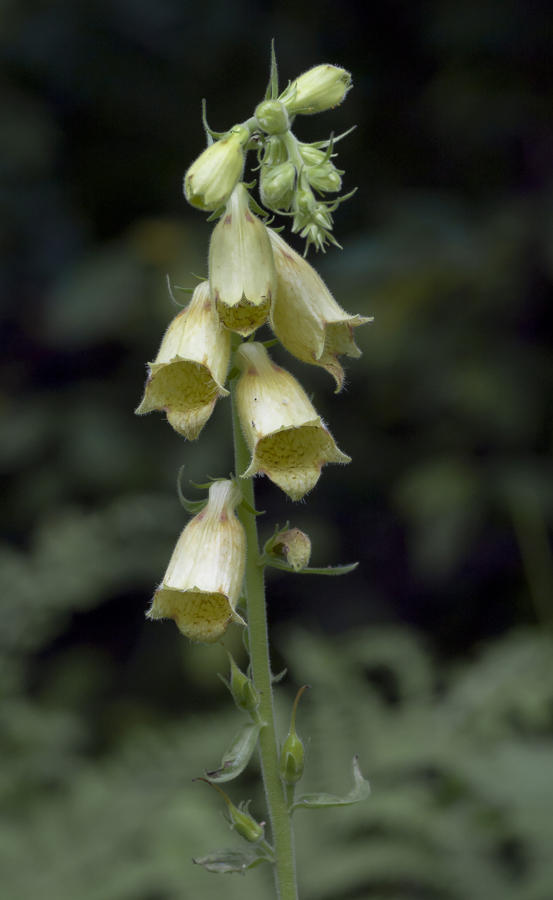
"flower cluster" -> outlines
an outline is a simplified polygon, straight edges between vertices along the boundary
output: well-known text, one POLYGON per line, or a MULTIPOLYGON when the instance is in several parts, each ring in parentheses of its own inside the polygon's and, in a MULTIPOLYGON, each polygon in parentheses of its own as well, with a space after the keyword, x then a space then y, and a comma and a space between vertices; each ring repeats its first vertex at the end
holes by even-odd
MULTIPOLYGON (((352 330, 370 320, 343 311, 313 268, 262 219, 242 177, 246 152, 255 133, 262 144, 260 187, 266 206, 294 214, 293 228, 319 247, 330 237, 332 204, 315 201, 313 191, 338 191, 342 175, 331 162, 333 139, 316 145, 300 144, 289 129, 295 114, 312 114, 340 103, 350 86, 350 74, 333 66, 319 66, 298 78, 277 98, 276 69, 270 93, 251 120, 216 137, 185 175, 185 193, 191 204, 219 215, 209 245, 209 278, 198 285, 190 301, 169 326, 154 362, 150 363, 144 396, 137 413, 163 410, 173 428, 189 440, 197 439, 219 398, 230 394, 225 384, 230 365, 240 422, 252 460, 240 478, 264 474, 296 501, 315 486, 325 463, 349 463, 296 379, 272 361, 264 345, 250 338, 267 322, 282 345, 299 360, 328 370, 340 391, 344 375, 339 356, 359 357, 352 330), (250 340, 238 345, 231 364, 231 333, 250 340)), ((174 618, 182 632, 193 640, 208 642, 219 640, 230 621, 244 622, 236 610, 244 570, 245 544, 244 531, 234 512, 242 498, 234 480, 212 483, 207 506, 187 525, 178 542, 165 577, 155 595, 149 616, 174 618)))

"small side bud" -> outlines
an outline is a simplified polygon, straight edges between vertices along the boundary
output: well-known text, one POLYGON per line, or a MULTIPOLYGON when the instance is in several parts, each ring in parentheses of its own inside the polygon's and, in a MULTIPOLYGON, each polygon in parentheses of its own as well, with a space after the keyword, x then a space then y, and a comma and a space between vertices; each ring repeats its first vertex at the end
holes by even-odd
POLYGON ((247 803, 241 802, 238 808, 234 805, 228 796, 216 785, 204 778, 193 779, 203 781, 209 784, 221 794, 227 804, 229 812, 229 822, 231 827, 248 842, 257 843, 263 838, 264 832, 263 823, 258 823, 248 811, 249 800, 247 803))
POLYGON ((297 528, 283 530, 277 533, 265 546, 265 553, 269 556, 276 557, 284 560, 297 572, 304 568, 308 565, 311 553, 311 541, 307 535, 297 528))
POLYGON ((203 210, 216 210, 226 203, 239 180, 244 166, 244 147, 250 138, 250 131, 243 126, 236 126, 230 132, 207 148, 195 161, 186 173, 184 181, 184 190, 186 198, 191 205, 203 210))
POLYGON ((278 100, 267 100, 258 105, 255 112, 255 117, 261 130, 271 135, 286 133, 289 127, 289 119, 287 110, 284 104, 278 100))
POLYGON ((323 164, 308 167, 306 171, 306 175, 310 185, 317 190, 321 192, 336 192, 341 189, 342 183, 340 175, 338 171, 332 163, 328 162, 323 164))
POLYGON ((238 708, 245 711, 252 712, 256 710, 259 704, 260 696, 252 681, 240 670, 231 654, 228 653, 231 668, 229 680, 229 687, 238 708))
POLYGON ((342 102, 352 85, 352 81, 350 73, 343 69, 330 65, 319 65, 307 71, 292 82, 279 98, 286 107, 291 115, 298 113, 305 114, 313 114, 334 107, 342 102))
POLYGON ((304 770, 305 754, 303 743, 297 735, 295 727, 295 721, 298 703, 300 698, 303 693, 311 685, 304 685, 298 692, 293 707, 290 730, 282 748, 279 764, 279 773, 282 781, 288 784, 295 784, 301 779, 304 770))
POLYGON ((293 202, 296 177, 296 171, 292 162, 288 161, 273 167, 262 166, 260 182, 261 197, 264 204, 273 210, 288 210, 293 202))

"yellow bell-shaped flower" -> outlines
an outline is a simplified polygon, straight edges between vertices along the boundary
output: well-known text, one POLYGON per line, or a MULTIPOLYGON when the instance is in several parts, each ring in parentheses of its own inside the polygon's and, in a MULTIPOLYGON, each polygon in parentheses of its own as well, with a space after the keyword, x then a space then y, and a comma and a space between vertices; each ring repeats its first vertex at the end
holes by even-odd
POLYGON ((240 490, 234 481, 216 481, 210 487, 208 505, 186 525, 177 543, 163 581, 154 596, 151 608, 147 614, 151 619, 173 618, 184 635, 197 642, 211 643, 220 639, 225 633, 229 623, 246 624, 236 610, 244 573, 246 549, 246 540, 243 527, 235 515, 235 509, 241 498, 240 490))
POLYGON ((165 411, 169 422, 175 430, 190 440, 195 440, 211 414, 218 398, 229 393, 224 387, 230 354, 230 333, 220 325, 214 305, 211 301, 208 282, 202 282, 195 290, 190 303, 171 323, 164 337, 156 360, 149 365, 149 376, 146 384, 144 397, 136 412, 141 415, 154 410, 165 411))
POLYGON ((344 372, 337 358, 340 354, 358 358, 361 354, 353 339, 353 328, 369 322, 370 318, 357 315, 351 316, 341 309, 316 271, 273 230, 267 228, 272 246, 277 274, 277 293, 271 308, 271 325, 275 334, 287 350, 302 361, 324 367, 335 379, 338 393, 343 386, 344 372))
POLYGON ((249 477, 258 473, 265 474, 294 500, 298 500, 316 485, 323 466, 326 462, 346 463, 351 459, 341 452, 302 388, 293 376, 272 362, 264 346, 256 342, 246 342, 236 350, 235 361, 242 372, 236 390, 237 406, 244 435, 252 454, 251 464, 243 476, 249 477))
POLYGON ((211 293, 221 320, 227 328, 246 337, 263 324, 267 319, 276 288, 276 273, 271 244, 267 228, 250 210, 248 190, 241 182, 236 187, 227 203, 226 210, 213 232, 210 245, 209 260, 209 274, 211 293))

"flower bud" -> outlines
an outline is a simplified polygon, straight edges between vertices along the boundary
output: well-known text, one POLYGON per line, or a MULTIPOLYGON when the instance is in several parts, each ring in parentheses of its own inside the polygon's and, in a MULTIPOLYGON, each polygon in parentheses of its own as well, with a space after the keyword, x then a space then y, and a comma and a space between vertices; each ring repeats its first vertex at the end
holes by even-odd
POLYGON ((323 192, 335 192, 340 190, 342 184, 340 175, 332 163, 328 162, 323 164, 312 166, 306 169, 307 178, 311 186, 317 190, 323 192))
POLYGON ((238 411, 245 438, 252 453, 251 464, 242 477, 249 477, 258 473, 266 475, 294 500, 298 500, 316 485, 323 465, 328 462, 346 463, 351 459, 342 453, 301 387, 293 376, 273 363, 263 345, 256 342, 248 342, 241 345, 235 353, 235 362, 242 372, 236 391, 238 411))
POLYGON ((228 652, 231 669, 229 681, 230 681, 230 689, 234 699, 239 709, 250 712, 254 711, 258 707, 260 698, 259 693, 252 682, 238 667, 231 654, 228 652))
POLYGON ((146 384, 144 397, 136 412, 141 415, 154 410, 165 411, 169 422, 175 430, 190 440, 195 440, 211 414, 218 398, 229 393, 223 386, 226 376, 230 354, 230 335, 225 329, 221 328, 214 305, 211 301, 208 282, 202 282, 196 288, 189 304, 171 323, 164 337, 155 362, 149 364, 149 376, 146 384))
POLYGON ((311 553, 311 542, 308 536, 296 527, 279 532, 265 547, 265 551, 268 555, 283 558, 295 571, 299 571, 308 565, 311 553))
POLYGON ((306 144, 303 144, 298 141, 298 148, 301 156, 306 165, 309 166, 318 165, 324 161, 325 157, 325 153, 319 149, 306 144))
POLYGON ((288 784, 295 784, 300 780, 303 774, 305 758, 305 752, 302 742, 296 734, 295 723, 298 702, 300 697, 309 685, 305 685, 299 690, 294 703, 289 734, 284 742, 281 753, 279 763, 279 773, 282 780, 288 784))
POLYGON ((187 524, 177 543, 163 581, 154 596, 151 608, 147 614, 150 619, 173 618, 182 633, 194 641, 208 643, 217 642, 225 633, 230 621, 245 625, 244 620, 235 612, 244 574, 246 546, 244 529, 235 514, 235 508, 241 499, 241 492, 234 481, 216 481, 210 486, 207 506, 187 524))
POLYGON ((330 65, 319 65, 309 70, 291 83, 281 96, 280 100, 286 107, 291 115, 298 113, 311 114, 323 111, 341 103, 352 85, 350 73, 343 69, 330 65))
POLYGON ((224 799, 227 805, 229 813, 228 821, 233 829, 246 840, 255 844, 263 838, 264 831, 263 827, 265 823, 258 823, 249 812, 248 808, 250 801, 240 803, 238 808, 235 806, 225 792, 219 787, 207 779, 203 778, 193 779, 195 780, 204 781, 212 786, 224 799))
POLYGON ((225 204, 240 178, 244 164, 244 147, 250 137, 249 129, 239 125, 234 127, 230 132, 204 150, 187 171, 184 181, 184 189, 186 198, 191 205, 204 210, 215 210, 225 204))
POLYGON ((338 391, 343 386, 344 372, 336 357, 343 354, 353 357, 359 357, 361 353, 353 341, 353 328, 364 324, 371 319, 359 315, 350 316, 340 308, 316 271, 274 231, 269 229, 277 273, 277 294, 271 310, 271 325, 275 334, 286 349, 302 361, 324 367, 335 378, 338 391))
POLYGON ((288 161, 273 167, 262 166, 260 182, 261 197, 264 204, 272 209, 289 209, 294 198, 294 190, 296 175, 296 170, 292 163, 288 161))
POLYGON ((246 187, 238 183, 227 204, 226 210, 213 232, 210 245, 209 262, 211 296, 216 305, 220 319, 227 328, 246 336, 253 332, 266 321, 275 292, 276 284, 276 275, 272 250, 266 226, 249 210, 249 197, 246 187))
POLYGON ((282 134, 288 130, 289 126, 289 119, 287 110, 283 103, 278 100, 266 100, 259 104, 255 111, 255 117, 261 130, 271 135, 282 134))

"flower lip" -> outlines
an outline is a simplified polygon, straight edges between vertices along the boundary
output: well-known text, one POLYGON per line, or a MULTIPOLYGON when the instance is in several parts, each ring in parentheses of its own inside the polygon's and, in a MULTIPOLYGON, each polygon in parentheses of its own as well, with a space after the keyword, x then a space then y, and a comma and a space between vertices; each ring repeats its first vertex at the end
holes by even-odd
POLYGON ((338 449, 330 433, 310 402, 302 388, 293 376, 273 363, 263 345, 254 341, 240 345, 235 355, 235 360, 242 373, 237 386, 237 402, 240 419, 246 440, 252 454, 251 462, 243 477, 265 474, 294 500, 298 500, 316 485, 323 465, 328 462, 346 463, 351 459, 338 449))
POLYGON ((175 620, 181 632, 194 641, 209 643, 219 640, 224 634, 229 623, 234 622, 244 625, 244 621, 236 610, 244 573, 246 545, 244 529, 235 514, 235 508, 242 496, 235 481, 224 480, 215 482, 210 486, 208 503, 202 512, 189 521, 178 540, 163 581, 154 596, 151 608, 147 615, 151 618, 171 618, 175 620))
POLYGON ((171 323, 162 342, 156 361, 151 363, 143 400, 136 412, 141 415, 154 410, 165 411, 169 422, 176 430, 190 440, 196 439, 212 412, 217 399, 229 393, 224 387, 230 354, 230 334, 220 327, 216 311, 211 301, 207 282, 202 282, 196 289, 189 305, 171 323))

